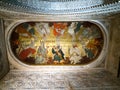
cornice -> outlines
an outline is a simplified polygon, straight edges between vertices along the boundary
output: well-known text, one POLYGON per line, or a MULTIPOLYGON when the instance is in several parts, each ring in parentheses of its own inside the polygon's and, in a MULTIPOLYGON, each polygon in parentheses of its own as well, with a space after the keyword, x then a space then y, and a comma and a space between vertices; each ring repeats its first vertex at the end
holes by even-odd
POLYGON ((0 16, 4 18, 27 18, 44 16, 48 15, 47 16, 55 15, 56 16, 70 16, 68 15, 75 16, 81 16, 81 18, 98 17, 106 17, 111 15, 120 13, 120 1, 116 0, 98 0, 88 0, 84 1, 78 0, 34 0, 30 3, 31 0, 16 0, 14 3, 13 0, 1 0, 0 3, 0 16))

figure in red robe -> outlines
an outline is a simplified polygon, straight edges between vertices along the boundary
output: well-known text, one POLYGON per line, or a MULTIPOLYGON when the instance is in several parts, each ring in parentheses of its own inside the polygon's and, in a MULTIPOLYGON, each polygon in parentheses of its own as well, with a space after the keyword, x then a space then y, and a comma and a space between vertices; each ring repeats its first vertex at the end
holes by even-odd
POLYGON ((53 24, 54 28, 53 33, 56 37, 63 35, 66 27, 68 25, 65 23, 55 23, 53 24))
POLYGON ((35 49, 31 48, 26 48, 28 49, 24 49, 24 50, 20 52, 19 56, 20 60, 26 60, 30 54, 33 54, 37 51, 35 49))

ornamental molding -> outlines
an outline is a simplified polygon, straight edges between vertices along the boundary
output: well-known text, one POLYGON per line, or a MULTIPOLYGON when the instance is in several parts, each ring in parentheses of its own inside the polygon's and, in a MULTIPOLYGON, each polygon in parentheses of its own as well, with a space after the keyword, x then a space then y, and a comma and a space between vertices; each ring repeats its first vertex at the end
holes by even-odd
POLYGON ((78 0, 31 0, 17 0, 13 2, 13 0, 1 0, 0 3, 0 16, 4 18, 22 18, 37 18, 43 16, 49 16, 53 15, 58 16, 58 17, 62 15, 63 16, 80 16, 82 18, 94 18, 99 16, 100 17, 105 17, 120 13, 120 1, 116 0, 96 0, 88 0, 84 1, 78 0))
MULTIPOLYGON (((47 71, 48 69, 54 71, 55 69, 55 71, 59 69, 59 70, 63 70, 64 67, 64 70, 71 70, 69 69, 73 70, 77 69, 79 70, 81 68, 93 68, 101 64, 104 60, 107 53, 108 44, 109 38, 108 39, 109 32, 106 27, 106 24, 104 24, 105 22, 104 23, 96 20, 94 20, 88 21, 95 24, 99 26, 104 34, 104 46, 102 50, 101 54, 98 59, 99 60, 97 60, 94 62, 90 64, 83 66, 69 66, 71 67, 65 66, 60 67, 62 66, 50 66, 52 65, 48 66, 50 65, 46 66, 32 66, 22 63, 16 59, 14 55, 13 55, 11 50, 10 47, 9 39, 12 31, 15 27, 22 23, 32 21, 30 20, 15 20, 17 21, 13 21, 10 25, 9 24, 5 31, 5 37, 8 55, 9 61, 11 64, 12 65, 16 68, 20 70, 36 70, 36 69, 40 71, 47 71)), ((43 20, 38 20, 39 22, 43 20)), ((80 21, 82 20, 77 20, 80 21)))

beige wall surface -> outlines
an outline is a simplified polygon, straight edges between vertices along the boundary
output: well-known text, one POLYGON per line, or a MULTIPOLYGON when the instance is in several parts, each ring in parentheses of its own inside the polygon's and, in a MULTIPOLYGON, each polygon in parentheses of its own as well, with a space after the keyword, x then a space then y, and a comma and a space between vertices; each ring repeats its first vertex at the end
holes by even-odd
POLYGON ((119 63, 120 51, 120 15, 116 15, 118 16, 112 16, 110 19, 109 25, 110 23, 109 27, 110 26, 109 30, 110 28, 110 34, 109 45, 107 58, 106 63, 106 69, 113 73, 116 77, 117 76, 119 63))

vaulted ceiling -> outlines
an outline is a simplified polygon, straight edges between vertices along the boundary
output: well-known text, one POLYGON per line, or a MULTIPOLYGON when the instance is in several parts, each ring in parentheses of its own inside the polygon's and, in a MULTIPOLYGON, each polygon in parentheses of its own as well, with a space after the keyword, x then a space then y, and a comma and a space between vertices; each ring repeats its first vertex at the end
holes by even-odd
POLYGON ((31 16, 35 16, 38 17, 42 15, 80 15, 81 17, 96 16, 109 16, 115 14, 119 14, 120 12, 120 0, 0 0, 0 17, 7 18, 20 18, 24 17, 26 18, 31 16))

